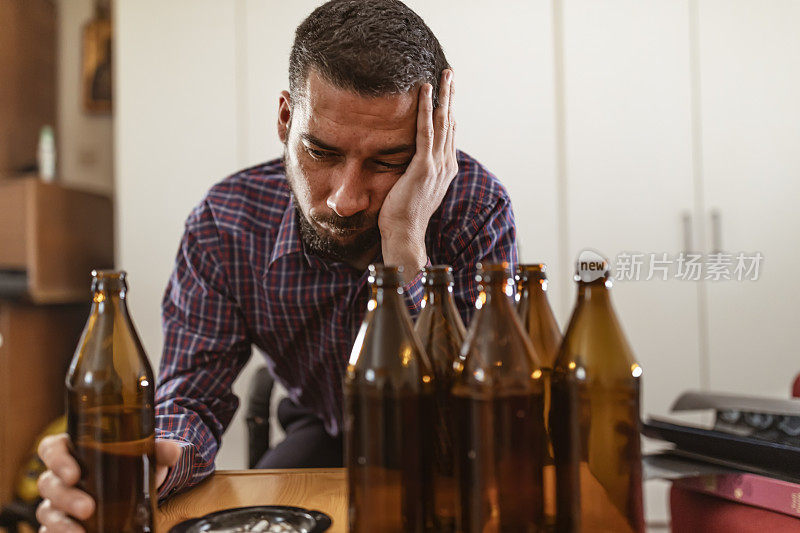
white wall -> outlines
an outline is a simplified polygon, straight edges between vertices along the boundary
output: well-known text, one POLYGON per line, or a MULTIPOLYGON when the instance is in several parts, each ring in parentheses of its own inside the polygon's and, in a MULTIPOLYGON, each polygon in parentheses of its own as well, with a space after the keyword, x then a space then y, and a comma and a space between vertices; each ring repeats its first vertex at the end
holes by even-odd
POLYGON ((58 33, 57 41, 58 65, 57 71, 58 87, 57 108, 58 118, 57 131, 58 175, 60 180, 66 183, 88 189, 109 193, 113 190, 113 122, 111 114, 91 114, 84 111, 82 104, 81 79, 82 67, 81 61, 83 25, 93 17, 93 0, 56 0, 58 33))
MULTIPOLYGON (((128 271, 131 289, 129 298, 132 315, 154 367, 158 367, 162 343, 160 300, 172 267, 186 217, 211 185, 239 167, 235 57, 235 17, 232 3, 211 1, 162 2, 154 1, 118 2, 115 12, 116 94, 115 121, 118 266, 128 271)), ((244 431, 239 425, 229 432, 218 464, 223 468, 243 467, 244 431)))

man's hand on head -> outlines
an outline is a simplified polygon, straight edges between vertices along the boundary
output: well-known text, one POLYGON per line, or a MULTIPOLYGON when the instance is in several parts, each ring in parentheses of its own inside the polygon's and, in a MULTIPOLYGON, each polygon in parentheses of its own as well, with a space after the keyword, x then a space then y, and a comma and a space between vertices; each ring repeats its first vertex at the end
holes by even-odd
POLYGON ((427 253, 425 245, 425 233, 431 216, 439 206, 458 169, 455 144, 455 123, 453 107, 454 85, 452 70, 447 69, 442 72, 438 109, 433 109, 432 86, 426 83, 419 89, 418 102, 416 152, 406 170, 389 192, 383 203, 378 220, 382 241, 383 260, 387 264, 403 266, 408 280, 412 279, 427 263, 427 253))

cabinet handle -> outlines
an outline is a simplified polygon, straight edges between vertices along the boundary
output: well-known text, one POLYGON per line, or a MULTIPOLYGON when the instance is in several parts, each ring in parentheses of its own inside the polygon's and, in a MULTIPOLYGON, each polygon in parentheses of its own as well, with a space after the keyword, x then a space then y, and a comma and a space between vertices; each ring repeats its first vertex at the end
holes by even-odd
POLYGON ((717 208, 711 210, 710 216, 711 218, 712 244, 712 253, 719 253, 722 251, 721 234, 721 213, 717 208))
POLYGON ((692 216, 690 211, 685 210, 682 215, 683 248, 685 254, 691 253, 693 248, 692 241, 692 216))

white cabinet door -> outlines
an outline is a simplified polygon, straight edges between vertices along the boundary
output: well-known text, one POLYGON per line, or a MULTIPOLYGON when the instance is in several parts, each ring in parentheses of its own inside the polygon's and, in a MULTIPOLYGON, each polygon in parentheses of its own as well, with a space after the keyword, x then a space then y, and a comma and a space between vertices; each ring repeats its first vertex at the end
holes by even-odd
MULTIPOLYGON (((637 0, 605 2, 565 1, 563 15, 566 130, 566 171, 569 256, 572 260, 583 247, 594 247, 614 259, 619 252, 668 253, 670 258, 684 249, 682 215, 692 209, 694 199, 690 140, 691 124, 688 10, 686 3, 669 0, 641 2, 637 0)), ((670 272, 667 281, 647 280, 649 256, 645 254, 640 281, 616 281, 613 291, 618 315, 645 372, 643 379, 643 413, 664 413, 680 390, 699 387, 697 289, 695 283, 675 280, 670 272)), ((571 278, 571 271, 559 272, 561 279, 571 278)))
POLYGON ((711 389, 786 397, 792 380, 800 370, 800 315, 796 301, 800 286, 797 264, 800 259, 800 155, 800 3, 792 0, 761 2, 753 0, 705 0, 699 3, 700 56, 705 204, 718 213, 718 232, 709 221, 708 247, 732 252, 761 252, 763 260, 758 281, 722 281, 706 283, 708 294, 708 325, 711 389))

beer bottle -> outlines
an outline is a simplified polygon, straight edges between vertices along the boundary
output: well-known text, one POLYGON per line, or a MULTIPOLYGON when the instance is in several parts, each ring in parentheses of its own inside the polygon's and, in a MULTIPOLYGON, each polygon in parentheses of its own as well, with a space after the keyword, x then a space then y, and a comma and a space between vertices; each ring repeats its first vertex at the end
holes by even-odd
POLYGON ((551 370, 561 342, 561 334, 547 297, 547 286, 546 265, 542 263, 524 264, 518 266, 516 278, 518 302, 517 309, 523 324, 530 337, 541 363, 543 370, 551 370))
POLYGON ((513 280, 508 263, 478 265, 479 296, 476 302, 477 309, 456 365, 456 374, 452 391, 456 426, 456 476, 459 487, 457 529, 466 533, 491 532, 511 532, 518 533, 540 531, 543 527, 542 473, 545 441, 542 374, 535 351, 516 313, 511 296, 513 292, 513 280))
POLYGON ((420 532, 433 530, 431 458, 433 439, 433 412, 434 376, 431 366, 416 334, 403 296, 401 267, 370 265, 369 280, 372 290, 367 313, 356 338, 344 378, 344 399, 345 459, 347 468, 349 501, 349 527, 351 532, 420 532))
POLYGON ((611 280, 607 261, 595 252, 586 249, 580 255, 576 264, 578 289, 577 301, 553 369, 550 421, 555 456, 557 501, 557 532, 644 532, 639 414, 640 380, 642 369, 637 363, 614 313, 610 297, 611 280))
POLYGON ((551 399, 550 385, 552 368, 561 342, 561 334, 547 298, 547 286, 546 265, 541 263, 519 265, 516 274, 518 303, 517 311, 540 359, 544 389, 544 419, 548 432, 544 472, 544 495, 545 519, 549 530, 555 525, 555 473, 553 464, 552 447, 549 437, 549 414, 551 399))
POLYGON ((453 424, 450 391, 453 383, 454 365, 464 341, 465 329, 453 297, 453 282, 452 267, 444 265, 427 267, 423 272, 423 282, 426 293, 422 304, 423 308, 417 320, 415 329, 432 364, 436 382, 434 419, 435 437, 433 454, 434 515, 437 531, 442 533, 455 531, 455 500, 457 492, 455 484, 453 457, 453 424))
POLYGON ((78 486, 92 496, 96 503, 96 512, 82 525, 88 533, 101 532, 152 532, 157 494, 154 485, 155 454, 154 417, 154 382, 152 370, 130 317, 126 303, 126 273, 117 271, 92 271, 93 302, 90 315, 70 366, 66 381, 67 424, 74 455, 81 469, 81 476, 78 486))

